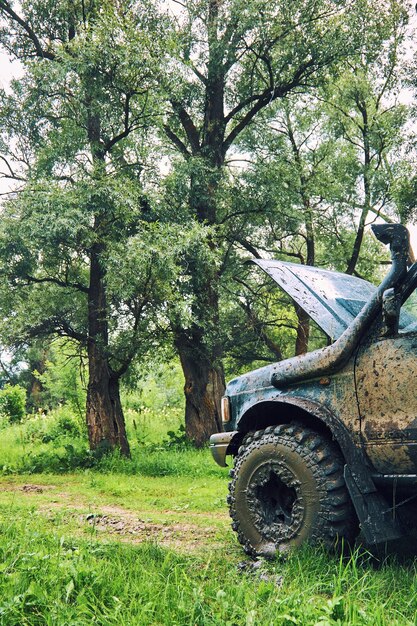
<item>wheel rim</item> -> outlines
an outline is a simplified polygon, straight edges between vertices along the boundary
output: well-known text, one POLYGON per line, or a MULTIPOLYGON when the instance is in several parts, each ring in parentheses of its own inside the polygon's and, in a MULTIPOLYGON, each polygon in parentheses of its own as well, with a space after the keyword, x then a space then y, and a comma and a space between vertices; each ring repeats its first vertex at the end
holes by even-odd
POLYGON ((295 501, 297 497, 295 489, 285 484, 281 479, 274 471, 270 471, 269 477, 265 483, 256 487, 256 492, 265 521, 269 523, 280 522, 288 525, 292 523, 292 514, 295 501))
POLYGON ((252 476, 246 492, 247 502, 253 522, 263 540, 277 544, 289 540, 296 535, 301 525, 303 514, 303 506, 301 488, 301 484, 298 478, 291 472, 287 466, 278 462, 269 462, 258 467, 252 476))

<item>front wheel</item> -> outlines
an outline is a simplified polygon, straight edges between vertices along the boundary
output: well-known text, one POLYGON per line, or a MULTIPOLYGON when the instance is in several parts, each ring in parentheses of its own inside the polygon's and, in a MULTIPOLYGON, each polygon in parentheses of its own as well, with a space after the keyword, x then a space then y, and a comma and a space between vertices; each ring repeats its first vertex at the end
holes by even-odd
POLYGON ((356 516, 343 477, 343 456, 334 444, 312 430, 297 424, 288 424, 268 428, 248 436, 240 448, 231 475, 229 503, 233 529, 237 531, 239 540, 247 552, 253 555, 273 556, 277 552, 285 552, 306 542, 321 543, 332 546, 342 539, 352 540, 357 526, 356 516))

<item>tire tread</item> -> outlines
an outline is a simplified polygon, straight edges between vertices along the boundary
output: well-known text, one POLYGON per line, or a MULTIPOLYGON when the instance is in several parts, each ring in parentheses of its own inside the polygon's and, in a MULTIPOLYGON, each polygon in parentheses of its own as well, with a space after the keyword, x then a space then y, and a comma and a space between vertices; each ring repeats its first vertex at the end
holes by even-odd
POLYGON ((256 549, 242 531, 234 495, 241 466, 254 450, 267 443, 281 444, 300 455, 313 473, 316 484, 321 496, 321 505, 317 520, 310 539, 313 543, 321 542, 330 547, 341 544, 342 538, 349 542, 353 540, 357 530, 357 520, 343 476, 344 460, 340 451, 334 442, 324 437, 313 430, 298 423, 291 422, 250 433, 244 438, 234 462, 234 469, 230 471, 231 480, 229 484, 230 495, 228 499, 232 521, 232 527, 237 533, 238 539, 247 553, 253 556, 257 556, 256 549))

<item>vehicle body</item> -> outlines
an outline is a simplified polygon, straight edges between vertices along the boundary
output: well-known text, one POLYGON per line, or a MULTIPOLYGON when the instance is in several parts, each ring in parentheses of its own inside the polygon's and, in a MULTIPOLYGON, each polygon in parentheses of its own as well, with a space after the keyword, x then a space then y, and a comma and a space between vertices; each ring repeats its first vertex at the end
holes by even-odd
POLYGON ((315 268, 275 261, 256 261, 310 316, 327 334, 330 346, 264 367, 234 379, 228 384, 222 404, 224 432, 212 436, 210 443, 214 459, 222 466, 228 453, 235 457, 229 500, 233 526, 247 551, 253 554, 274 554, 310 540, 333 544, 343 538, 354 539, 359 524, 366 542, 378 543, 400 538, 406 531, 400 520, 405 503, 417 493, 417 319, 403 307, 417 286, 417 263, 408 265, 409 240, 407 231, 402 225, 379 225, 372 228, 379 241, 390 245, 393 266, 379 287, 353 277, 315 268))

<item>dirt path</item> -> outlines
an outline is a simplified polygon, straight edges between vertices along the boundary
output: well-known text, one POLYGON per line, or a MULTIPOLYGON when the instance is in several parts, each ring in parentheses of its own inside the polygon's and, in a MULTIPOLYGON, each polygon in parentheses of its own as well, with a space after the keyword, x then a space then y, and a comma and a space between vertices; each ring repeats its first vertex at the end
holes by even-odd
POLYGON ((181 552, 200 551, 209 548, 217 548, 221 546, 221 533, 219 529, 219 520, 227 529, 228 525, 227 517, 221 512, 218 516, 212 512, 173 511, 165 509, 158 512, 156 516, 154 511, 133 511, 118 504, 92 504, 83 497, 74 500, 74 494, 62 491, 62 486, 47 484, 30 483, 20 484, 12 482, 0 482, 0 491, 4 494, 14 494, 15 501, 24 502, 35 507, 38 513, 55 526, 71 527, 71 532, 91 537, 92 533, 99 540, 114 540, 136 544, 151 540, 162 546, 173 548, 181 552), (150 519, 157 517, 157 521, 150 519))

